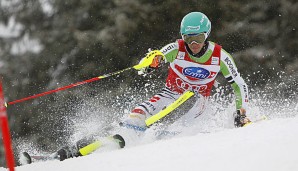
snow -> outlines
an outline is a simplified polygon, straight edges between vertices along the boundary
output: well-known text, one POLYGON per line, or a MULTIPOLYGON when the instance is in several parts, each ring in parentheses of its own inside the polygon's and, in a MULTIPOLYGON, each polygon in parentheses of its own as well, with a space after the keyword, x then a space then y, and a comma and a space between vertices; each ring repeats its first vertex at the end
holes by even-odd
MULTIPOLYGON (((19 55, 23 54, 27 52, 38 53, 44 48, 43 45, 41 45, 39 40, 33 38, 27 33, 25 33, 19 40, 12 43, 12 46, 10 50, 10 53, 16 55, 20 54, 19 55)), ((18 38, 24 28, 24 26, 16 21, 15 16, 10 16, 7 24, 0 22, 0 38, 8 39, 13 38, 18 38)))
POLYGON ((55 10, 54 11, 53 7, 51 3, 51 0, 39 0, 40 3, 43 11, 46 15, 50 16, 54 14, 55 10))
POLYGON ((15 17, 16 16, 11 16, 8 21, 7 25, 6 25, 1 22, 0 23, 0 38, 14 38, 19 36, 21 31, 23 28, 24 27, 20 24, 16 22, 15 17))
POLYGON ((37 39, 32 39, 28 33, 25 33, 21 40, 18 41, 13 43, 12 46, 11 51, 10 49, 11 54, 17 55, 20 54, 25 54, 26 52, 39 53, 43 48, 43 47, 37 39))
MULTIPOLYGON (((56 171, 63 170, 80 171, 99 170, 103 171, 120 170, 125 171, 140 170, 144 171, 161 170, 181 171, 182 170, 225 171, 293 171, 298 170, 298 130, 298 116, 291 118, 276 118, 271 120, 263 121, 242 128, 232 129, 224 129, 219 131, 208 133, 200 133, 190 136, 184 136, 176 137, 164 140, 160 140, 118 150, 106 151, 97 152, 83 157, 68 159, 62 162, 58 161, 52 161, 36 163, 17 167, 16 171, 56 171)), ((0 171, 7 171, 3 167, 0 171)))

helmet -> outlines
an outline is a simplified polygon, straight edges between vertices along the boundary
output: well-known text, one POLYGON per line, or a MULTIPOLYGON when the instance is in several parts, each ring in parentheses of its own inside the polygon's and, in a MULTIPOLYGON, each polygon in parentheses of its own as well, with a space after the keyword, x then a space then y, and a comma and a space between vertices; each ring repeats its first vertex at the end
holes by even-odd
POLYGON ((207 34, 207 35, 206 39, 209 35, 211 30, 211 23, 207 16, 204 14, 200 12, 192 12, 183 17, 181 24, 180 31, 181 35, 192 34, 196 34, 203 33, 207 34))

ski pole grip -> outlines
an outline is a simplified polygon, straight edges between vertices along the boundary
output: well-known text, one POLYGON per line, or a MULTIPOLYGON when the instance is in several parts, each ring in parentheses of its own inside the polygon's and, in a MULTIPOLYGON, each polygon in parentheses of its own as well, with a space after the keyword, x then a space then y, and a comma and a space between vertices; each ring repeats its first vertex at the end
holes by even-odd
POLYGON ((156 56, 163 56, 161 57, 165 58, 164 54, 159 50, 154 50, 150 52, 140 61, 140 63, 132 67, 135 68, 133 69, 139 70, 143 68, 147 67, 151 65, 153 61, 156 56))

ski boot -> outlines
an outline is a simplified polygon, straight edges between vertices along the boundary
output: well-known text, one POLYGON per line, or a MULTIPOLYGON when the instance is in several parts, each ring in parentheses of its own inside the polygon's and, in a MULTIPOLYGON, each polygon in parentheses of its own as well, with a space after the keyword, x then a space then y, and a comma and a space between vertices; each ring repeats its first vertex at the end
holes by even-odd
POLYGON ((237 110, 236 114, 235 112, 234 115, 234 123, 235 127, 243 127, 251 123, 250 119, 248 118, 247 117, 245 114, 241 114, 240 111, 241 110, 237 110))
POLYGON ((57 152, 58 160, 59 158, 61 162, 62 161, 69 158, 77 157, 82 156, 82 155, 79 150, 80 149, 90 144, 95 141, 93 137, 87 137, 89 138, 84 138, 76 142, 75 145, 69 146, 65 146, 58 150, 57 152))
POLYGON ((66 146, 63 147, 57 151, 57 156, 60 161, 62 161, 66 159, 80 156, 80 154, 76 146, 70 146, 72 147, 66 146))

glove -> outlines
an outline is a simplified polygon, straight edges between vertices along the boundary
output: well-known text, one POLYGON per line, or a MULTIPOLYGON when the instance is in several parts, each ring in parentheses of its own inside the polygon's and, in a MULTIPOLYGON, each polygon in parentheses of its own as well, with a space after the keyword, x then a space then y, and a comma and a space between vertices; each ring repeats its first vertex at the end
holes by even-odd
POLYGON ((150 67, 149 67, 145 67, 143 68, 138 71, 138 75, 145 76, 148 74, 153 73, 151 72, 155 69, 150 67))
POLYGON ((146 57, 142 58, 142 59, 139 63, 141 66, 146 60, 147 62, 148 58, 153 58, 151 64, 150 62, 149 66, 144 67, 140 69, 139 68, 138 75, 142 75, 144 76, 151 73, 153 70, 159 67, 162 62, 163 64, 164 55, 159 51, 153 51, 150 49, 148 49, 148 53, 147 53, 146 57))
POLYGON ((235 127, 242 127, 251 122, 249 118, 247 118, 246 114, 246 110, 242 108, 238 110, 237 110, 235 115, 234 118, 234 123, 235 127))

